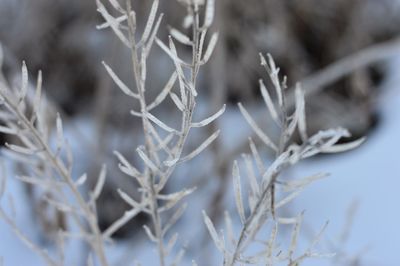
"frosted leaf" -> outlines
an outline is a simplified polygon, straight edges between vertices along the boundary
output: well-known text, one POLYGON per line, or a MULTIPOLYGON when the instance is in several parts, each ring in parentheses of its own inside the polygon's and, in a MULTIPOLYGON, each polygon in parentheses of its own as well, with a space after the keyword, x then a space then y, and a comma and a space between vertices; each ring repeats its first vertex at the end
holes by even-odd
POLYGON ((157 243, 159 241, 154 235, 151 231, 151 230, 147 225, 143 225, 144 231, 145 229, 146 234, 152 242, 157 243))
MULTIPOLYGON (((183 80, 187 88, 190 90, 194 97, 198 96, 197 95, 197 92, 193 84, 189 81, 188 81, 184 78, 183 79, 183 80)), ((169 36, 169 46, 173 54, 177 56, 178 55, 177 52, 175 45, 171 36, 169 36)), ((184 76, 182 72, 178 68, 178 74, 183 77, 184 77, 184 76)), ((174 63, 177 64, 178 64, 178 62, 174 63)))
POLYGON ((33 106, 35 115, 37 116, 39 115, 38 113, 40 109, 41 94, 42 90, 42 71, 39 71, 38 74, 36 87, 35 94, 33 102, 33 106))
POLYGON ((254 142, 252 139, 253 138, 249 138, 250 147, 252 154, 257 166, 259 173, 263 173, 265 172, 265 168, 262 161, 258 151, 254 142))
POLYGON ((298 124, 299 132, 303 142, 306 142, 308 138, 307 134, 306 117, 305 110, 305 106, 304 93, 298 84, 297 83, 295 91, 296 99, 296 113, 298 124))
POLYGON ((175 194, 175 197, 171 198, 170 200, 166 201, 165 205, 164 205, 158 209, 158 211, 159 213, 164 212, 172 208, 180 201, 185 197, 190 194, 191 194, 194 189, 193 190, 189 191, 191 190, 182 191, 175 194))
POLYGON ((186 29, 189 28, 193 23, 193 17, 191 15, 187 15, 183 20, 182 26, 184 26, 182 27, 186 29))
POLYGON ((185 107, 179 98, 175 93, 171 92, 169 94, 171 99, 172 99, 174 103, 178 109, 179 110, 182 112, 184 111, 185 107))
POLYGON ((252 194, 256 197, 258 197, 260 194, 260 190, 259 185, 256 178, 251 160, 249 155, 245 154, 241 155, 244 159, 246 167, 247 173, 248 178, 251 190, 251 194, 252 194))
POLYGON ((169 255, 175 246, 176 243, 178 239, 178 233, 174 233, 173 235, 168 241, 165 248, 165 254, 168 255, 169 255))
POLYGON ((153 0, 153 3, 148 18, 140 43, 146 43, 150 35, 151 30, 152 30, 159 4, 159 0, 153 0))
POLYGON ((156 42, 159 47, 175 62, 181 64, 179 65, 191 66, 185 62, 181 59, 175 54, 171 51, 171 49, 166 46, 162 41, 157 38, 156 37, 156 42))
MULTIPOLYGON (((164 14, 161 13, 158 17, 157 21, 149 38, 148 39, 148 40, 145 47, 144 48, 142 53, 145 54, 145 58, 148 58, 150 50, 153 45, 155 38, 156 40, 156 35, 161 24, 164 14)), ((141 47, 141 43, 139 43, 138 42, 137 47, 141 47)))
POLYGON ((188 36, 184 34, 180 31, 174 28, 170 28, 170 32, 171 36, 179 42, 186 45, 192 46, 193 44, 189 37, 188 36))
POLYGON ((179 160, 180 163, 185 162, 190 160, 199 154, 204 150, 219 136, 220 132, 220 130, 219 130, 215 132, 209 137, 199 146, 189 154, 179 160))
POLYGON ((175 84, 177 77, 177 73, 175 72, 173 72, 171 76, 161 92, 158 95, 153 102, 148 105, 147 107, 147 111, 149 111, 156 107, 161 103, 163 102, 163 101, 170 92, 173 87, 174 83, 175 84))
POLYGON ((17 129, 11 128, 4 126, 0 126, 0 132, 6 134, 15 135, 19 133, 19 131, 17 129))
POLYGON ((257 135, 266 145, 275 151, 277 151, 277 147, 276 146, 270 139, 260 128, 255 122, 253 119, 247 111, 242 105, 241 103, 238 103, 239 108, 242 114, 248 123, 252 128, 257 135))
POLYGON ((246 221, 245 213, 243 204, 243 200, 241 188, 241 181, 240 179, 239 168, 236 160, 234 163, 232 172, 233 178, 234 192, 236 205, 239 216, 242 223, 244 225, 246 221))
POLYGON ((206 9, 205 7, 205 12, 204 23, 202 28, 205 29, 209 28, 210 27, 212 23, 214 18, 215 8, 215 0, 207 0, 206 9))
POLYGON ((237 241, 236 242, 234 234, 235 235, 233 227, 233 223, 231 218, 229 214, 230 213, 226 211, 225 210, 224 215, 225 226, 227 230, 227 235, 228 239, 232 246, 235 246, 237 241))
POLYGON ((22 101, 26 96, 28 89, 28 72, 27 67, 25 61, 23 61, 22 64, 22 77, 21 90, 20 101, 22 101))
POLYGON ((212 222, 204 210, 202 212, 204 221, 207 228, 216 246, 220 252, 224 253, 225 251, 224 243, 222 241, 218 235, 216 230, 212 222))
POLYGON ((93 195, 94 199, 97 199, 100 195, 105 183, 107 171, 106 165, 104 163, 101 168, 101 170, 98 177, 96 184, 93 190, 93 195))
POLYGON ((79 177, 75 182, 76 187, 77 186, 80 186, 84 184, 86 182, 87 178, 87 174, 85 173, 79 177))
POLYGON ((120 167, 121 171, 133 177, 139 178, 141 177, 141 173, 134 167, 133 167, 123 155, 116 151, 114 151, 114 153, 118 158, 121 163, 119 165, 119 169, 120 167))
POLYGON ((62 121, 59 113, 57 113, 56 123, 57 133, 57 148, 59 151, 62 147, 64 143, 64 139, 63 130, 62 121))
POLYGON ((154 163, 154 162, 151 161, 141 148, 137 148, 136 150, 138 154, 141 158, 147 167, 148 167, 154 172, 159 173, 160 171, 154 163))
POLYGON ((185 203, 186 204, 182 204, 174 213, 170 218, 166 224, 165 225, 162 231, 162 235, 165 236, 171 227, 176 224, 177 221, 181 218, 187 207, 187 204, 185 203))
POLYGON ((367 138, 360 138, 358 140, 342 144, 337 144, 330 147, 324 148, 323 148, 322 152, 327 153, 335 153, 342 152, 354 149, 361 145, 366 139, 367 138))
POLYGON ((121 198, 128 204, 134 208, 139 209, 141 209, 141 207, 139 203, 137 202, 125 192, 120 189, 117 190, 117 191, 121 198))
POLYGON ((263 97, 265 103, 268 109, 270 114, 273 119, 277 124, 277 125, 281 125, 281 122, 279 118, 278 113, 271 98, 269 93, 262 80, 260 78, 259 82, 261 93, 263 97))
POLYGON ((190 189, 185 189, 178 192, 173 193, 165 195, 161 194, 160 194, 156 197, 161 200, 168 201, 173 200, 177 198, 181 198, 180 199, 192 193, 196 190, 196 188, 192 188, 190 189))
POLYGON ((208 62, 216 46, 218 39, 218 33, 213 33, 213 34, 210 40, 203 58, 201 61, 201 64, 204 64, 208 62))
POLYGON ((275 209, 277 209, 287 204, 298 196, 302 191, 301 189, 300 189, 293 192, 275 204, 275 209))
POLYGON ((131 91, 125 83, 120 80, 120 79, 115 73, 109 65, 108 65, 103 61, 102 63, 104 66, 106 70, 115 83, 121 90, 123 93, 134 98, 139 99, 140 99, 139 95, 131 91))
POLYGON ((324 173, 320 173, 298 180, 292 180, 284 182, 284 191, 287 191, 305 187, 311 183, 313 183, 313 182, 329 176, 329 174, 324 173))
POLYGON ((211 116, 205 119, 200 122, 194 123, 191 124, 192 127, 203 127, 211 123, 219 117, 225 112, 226 107, 225 103, 222 108, 217 112, 211 116))
POLYGON ((123 216, 110 225, 103 233, 102 235, 104 239, 108 239, 109 238, 117 231, 127 223, 133 218, 140 213, 140 209, 134 208, 133 209, 126 211, 123 216))
POLYGON ((16 145, 7 143, 5 143, 5 146, 11 150, 18 153, 28 155, 32 155, 36 153, 36 151, 32 150, 32 149, 16 145))
POLYGON ((148 119, 157 125, 161 128, 170 133, 180 134, 179 133, 176 129, 170 127, 150 113, 147 113, 145 114, 148 119))
POLYGON ((27 69, 25 61, 22 61, 22 76, 21 87, 21 91, 19 97, 19 103, 23 103, 21 102, 25 99, 27 92, 28 94, 28 69, 27 69))

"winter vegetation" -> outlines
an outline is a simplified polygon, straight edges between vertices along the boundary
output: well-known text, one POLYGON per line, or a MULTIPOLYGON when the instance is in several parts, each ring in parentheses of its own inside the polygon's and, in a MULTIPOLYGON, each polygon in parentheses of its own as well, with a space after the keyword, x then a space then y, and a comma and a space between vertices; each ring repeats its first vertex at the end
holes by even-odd
MULTIPOLYGON (((96 27, 98 31, 113 32, 129 63, 122 69, 107 59, 101 62, 103 73, 118 90, 119 99, 106 104, 108 95, 100 93, 95 116, 89 118, 96 132, 91 136, 107 143, 92 150, 75 144, 83 139, 68 133, 68 114, 48 94, 45 88, 46 72, 29 70, 29 61, 22 61, 19 74, 12 76, 8 68, 8 48, 0 48, 0 131, 5 141, 1 149, 2 171, 0 178, 0 218, 25 246, 41 258, 42 265, 208 265, 306 265, 311 261, 326 261, 350 266, 353 261, 346 261, 346 250, 321 248, 329 221, 316 228, 304 228, 308 206, 300 207, 300 212, 291 208, 310 185, 329 177, 326 171, 299 177, 294 168, 321 154, 340 154, 357 148, 366 141, 356 129, 356 137, 345 126, 351 123, 344 119, 316 128, 324 119, 309 113, 308 99, 335 81, 364 66, 394 55, 400 51, 398 39, 362 50, 326 67, 298 83, 285 76, 271 54, 261 51, 251 62, 257 69, 257 96, 262 103, 262 109, 255 109, 247 102, 238 100, 232 108, 222 100, 221 84, 229 84, 227 74, 222 75, 219 85, 217 74, 221 74, 221 56, 227 56, 217 43, 226 40, 226 25, 220 22, 220 2, 212 0, 177 0, 182 12, 179 19, 181 27, 165 23, 161 0, 153 0, 149 6, 129 1, 96 0, 96 8, 100 19, 96 27), (17 197, 9 185, 16 178, 28 196, 36 233, 32 234, 21 225, 15 202, 17 197), (234 109, 242 116, 238 126, 229 128, 232 141, 222 133, 226 128, 218 121, 234 109), (121 124, 132 123, 134 129, 118 131, 116 124, 106 125, 104 117, 120 114, 122 109, 130 117, 121 124), (143 261, 131 255, 115 255, 128 248, 128 254, 151 253, 150 257, 143 261), (81 162, 93 161, 92 168, 79 173, 81 162), (203 76, 210 64, 212 69, 208 82, 203 76), (155 71, 153 56, 167 59, 158 59, 159 71, 155 71), (123 145, 114 145, 115 139, 123 138, 123 145), (311 237, 304 239, 303 230, 311 232, 311 237)), ((348 236, 356 206, 352 205, 347 215, 348 221, 342 232, 343 244, 348 236)), ((336 107, 338 102, 325 96, 319 98, 320 104, 329 103, 336 107)), ((369 92, 354 90, 357 100, 364 99, 369 92)), ((370 80, 363 71, 358 80, 370 80)), ((361 127, 368 127, 370 115, 365 121, 361 127)), ((356 110, 354 117, 359 118, 360 110, 356 110)), ((234 73, 236 80, 242 73, 234 73)), ((0 257, 7 256, 0 249, 0 257)))

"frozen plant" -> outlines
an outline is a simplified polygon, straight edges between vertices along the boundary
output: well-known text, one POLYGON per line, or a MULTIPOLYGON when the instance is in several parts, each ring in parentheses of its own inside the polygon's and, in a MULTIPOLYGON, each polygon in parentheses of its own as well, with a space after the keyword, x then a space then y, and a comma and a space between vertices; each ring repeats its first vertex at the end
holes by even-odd
POLYGON ((247 203, 248 208, 245 207, 240 171, 238 164, 235 160, 232 170, 235 200, 237 210, 242 226, 238 235, 232 230, 232 223, 229 213, 225 213, 226 236, 218 234, 212 222, 205 212, 203 212, 205 223, 217 248, 223 255, 223 265, 233 265, 254 264, 273 265, 277 262, 285 261, 289 265, 299 265, 304 259, 312 257, 328 257, 333 254, 320 254, 313 250, 320 237, 323 230, 318 234, 304 253, 296 257, 295 254, 303 213, 291 218, 279 217, 279 209, 294 199, 310 183, 326 176, 326 174, 317 174, 306 178, 294 180, 284 180, 281 172, 302 160, 321 153, 335 153, 350 150, 360 145, 365 139, 358 140, 344 144, 336 144, 343 138, 350 137, 350 133, 346 129, 340 128, 321 131, 310 137, 307 133, 304 94, 298 83, 296 87, 295 96, 296 103, 294 113, 289 113, 286 104, 286 76, 283 80, 279 79, 279 68, 276 67, 272 58, 268 53, 268 60, 260 53, 261 65, 266 69, 274 89, 277 103, 274 102, 262 79, 259 80, 260 90, 265 103, 272 120, 280 128, 280 136, 278 141, 274 142, 256 123, 241 103, 238 104, 240 111, 255 133, 267 147, 273 150, 276 155, 274 160, 268 167, 264 165, 256 146, 250 137, 250 144, 251 154, 244 157, 249 188, 247 203), (293 224, 293 230, 289 247, 286 252, 277 248, 275 241, 277 237, 279 225, 284 224, 293 224), (266 241, 257 239, 259 232, 270 228, 269 239, 266 241), (292 138, 297 129, 301 139, 301 144, 293 143, 292 138), (249 254, 250 246, 257 246, 256 253, 249 254), (282 198, 277 199, 277 189, 281 192, 282 198), (253 164, 257 165, 255 170, 253 164))
MULTIPOLYGON (((28 175, 19 177, 23 181, 43 189, 48 204, 67 217, 66 228, 59 228, 60 250, 63 246, 62 242, 67 236, 85 240, 91 247, 96 260, 103 266, 109 263, 105 253, 104 245, 116 231, 139 213, 147 213, 151 218, 152 226, 143 226, 151 241, 156 243, 159 254, 160 265, 165 265, 167 257, 173 249, 177 238, 175 233, 167 242, 165 236, 184 211, 187 205, 180 205, 165 222, 163 214, 176 206, 184 197, 193 192, 194 188, 165 194, 164 189, 177 165, 190 160, 201 152, 218 137, 219 131, 215 132, 196 148, 187 154, 183 154, 186 140, 191 129, 205 127, 219 117, 226 110, 224 105, 218 112, 203 120, 197 122, 192 119, 197 97, 196 82, 200 67, 209 60, 218 38, 218 33, 212 34, 207 47, 204 47, 207 33, 213 20, 214 2, 210 0, 206 4, 201 1, 180 1, 187 9, 186 25, 192 28, 192 36, 188 37, 176 29, 171 29, 168 46, 156 37, 163 15, 158 13, 159 0, 154 0, 146 25, 140 39, 136 41, 136 18, 130 2, 126 0, 126 9, 114 0, 109 0, 109 4, 119 13, 120 17, 113 17, 101 2, 97 1, 98 11, 106 21, 97 28, 102 29, 110 27, 122 42, 131 52, 133 75, 136 86, 135 90, 129 88, 105 62, 103 63, 108 73, 121 90, 135 101, 139 102, 140 110, 132 110, 131 115, 141 118, 145 143, 136 149, 138 155, 143 161, 142 169, 136 168, 119 152, 115 152, 120 162, 119 166, 122 172, 135 179, 140 187, 141 200, 134 199, 122 190, 118 191, 120 195, 132 208, 103 232, 99 230, 96 212, 96 203, 105 179, 105 167, 101 170, 98 183, 87 199, 81 193, 78 187, 83 185, 87 178, 86 174, 76 179, 72 177, 73 158, 67 142, 64 138, 60 114, 56 118, 56 148, 52 145, 50 136, 53 130, 48 123, 47 111, 41 102, 42 86, 41 72, 39 74, 36 89, 32 96, 28 81, 28 70, 23 62, 21 83, 18 89, 13 89, 2 75, 0 95, 4 108, 1 115, 4 125, 0 127, 1 132, 16 137, 18 144, 5 144, 15 159, 30 167, 27 171, 28 175), (171 57, 175 66, 175 70, 165 86, 153 101, 146 103, 146 61, 155 42, 171 57), (181 125, 179 129, 172 128, 151 113, 156 108, 168 97, 170 97, 181 114, 181 125), (175 47, 175 40, 192 48, 192 59, 189 63, 180 58, 175 47), (178 90, 174 90, 174 84, 178 82, 178 90), (76 226, 80 230, 76 232, 72 231, 76 226), (69 220, 73 221, 76 225, 71 225, 69 220), (68 193, 73 195, 71 200, 68 193)), ((51 265, 63 264, 64 259, 62 249, 59 258, 54 258, 31 242, 17 227, 11 217, 1 208, 1 216, 33 250, 37 252, 51 265)), ((172 264, 178 264, 184 253, 179 252, 172 264)))
MULTIPOLYGON (((107 265, 103 237, 98 225, 96 210, 96 200, 100 194, 103 186, 106 174, 106 167, 101 169, 97 184, 87 197, 81 194, 81 189, 88 177, 85 173, 78 178, 72 176, 73 158, 70 148, 63 134, 62 122, 59 114, 57 114, 55 123, 56 143, 52 142, 50 137, 54 129, 50 125, 49 109, 42 95, 42 75, 39 71, 36 88, 31 88, 28 79, 28 70, 24 61, 22 67, 21 82, 17 88, 8 83, 0 71, 0 99, 2 107, 0 114, 1 123, 0 132, 12 136, 13 142, 5 144, 7 150, 3 152, 11 157, 14 161, 22 164, 26 174, 16 177, 20 180, 41 190, 45 202, 54 209, 52 219, 58 221, 58 228, 52 228, 56 230, 57 246, 59 250, 56 259, 47 252, 38 247, 16 226, 15 215, 9 214, 0 206, 0 217, 13 228, 16 233, 27 245, 44 258, 48 265, 60 265, 64 263, 64 253, 63 249, 65 240, 70 238, 83 240, 90 246, 92 251, 102 265, 107 265)), ((2 62, 0 57, 0 68, 2 62)))
MULTIPOLYGON (((44 258, 48 265, 65 265, 64 246, 66 241, 76 240, 86 243, 90 249, 86 255, 88 265, 110 265, 106 250, 115 232, 140 213, 147 214, 151 222, 143 228, 148 237, 155 245, 158 252, 159 265, 178 265, 184 255, 184 248, 175 253, 178 233, 170 233, 172 227, 181 217, 187 206, 180 202, 196 188, 189 188, 174 192, 167 191, 166 186, 174 175, 177 166, 190 160, 207 148, 219 135, 218 129, 190 152, 186 152, 187 139, 192 129, 206 127, 224 113, 225 105, 214 114, 198 122, 193 119, 198 93, 197 79, 201 67, 209 61, 217 42, 218 32, 207 36, 214 18, 214 0, 177 0, 186 8, 187 14, 184 20, 184 26, 192 31, 189 35, 171 27, 167 45, 156 36, 164 15, 158 12, 159 0, 154 0, 143 31, 139 32, 136 23, 136 15, 129 0, 122 6, 118 0, 108 0, 109 10, 101 1, 96 0, 98 11, 105 20, 97 29, 111 29, 130 52, 132 65, 132 74, 135 84, 134 88, 128 87, 107 63, 103 62, 106 71, 124 94, 132 99, 133 106, 132 115, 142 121, 144 143, 135 149, 141 165, 136 165, 120 152, 115 151, 120 170, 132 179, 139 187, 140 198, 136 198, 122 189, 118 190, 119 195, 131 208, 102 232, 99 227, 96 202, 103 188, 106 176, 106 167, 101 168, 96 185, 86 194, 82 188, 87 178, 86 174, 76 177, 72 176, 73 160, 72 153, 64 136, 60 114, 53 118, 48 116, 50 112, 42 94, 42 78, 39 72, 36 87, 28 83, 28 70, 23 62, 20 83, 15 85, 10 83, 0 74, 0 97, 2 108, 0 112, 0 132, 12 136, 11 143, 6 144, 7 154, 15 161, 23 165, 25 174, 18 176, 19 179, 40 189, 48 206, 52 207, 54 217, 59 217, 60 225, 55 231, 58 254, 51 254, 36 245, 17 227, 13 214, 9 214, 0 205, 0 216, 28 246, 44 258), (149 100, 147 60, 154 45, 158 45, 172 60, 174 67, 169 79, 154 99, 149 100), (157 110, 170 97, 179 113, 179 126, 172 126, 157 115, 157 110), (191 61, 177 53, 176 43, 191 48, 191 61), (50 137, 56 134, 55 143, 50 137)), ((361 144, 363 139, 345 144, 336 144, 341 138, 350 136, 348 131, 341 128, 323 131, 308 137, 303 90, 297 85, 295 92, 295 110, 290 113, 286 91, 286 79, 279 80, 279 71, 270 55, 266 60, 261 54, 261 63, 267 70, 275 91, 274 98, 260 79, 260 90, 271 117, 280 130, 280 138, 276 141, 272 140, 255 121, 242 104, 238 106, 244 117, 261 141, 277 155, 270 166, 265 165, 254 142, 250 139, 251 154, 243 155, 249 187, 249 193, 244 194, 238 161, 233 164, 233 174, 235 201, 241 224, 240 232, 234 232, 230 215, 226 212, 227 239, 218 233, 209 217, 204 213, 204 220, 214 242, 223 256, 223 265, 262 264, 270 265, 283 261, 290 265, 299 265, 305 258, 331 256, 313 251, 323 230, 314 239, 307 250, 298 255, 296 250, 303 213, 295 217, 281 217, 280 208, 294 199, 306 185, 326 175, 320 174, 297 180, 286 180, 281 173, 301 160, 322 153, 339 152, 354 148, 361 144), (287 252, 279 249, 275 242, 282 224, 294 225, 293 232, 287 252), (268 241, 259 240, 259 235, 269 229, 268 241), (297 131, 302 143, 293 143, 293 136, 297 131), (252 246, 257 246, 257 252, 253 253, 252 246), (248 195, 246 206, 243 195, 248 195)), ((5 184, 0 181, 0 197, 4 194, 5 184)))
MULTIPOLYGON (((133 198, 122 190, 118 191, 121 196, 132 208, 106 230, 103 235, 108 238, 131 219, 140 213, 147 213, 151 219, 152 226, 144 226, 145 231, 151 241, 157 245, 160 266, 166 265, 166 261, 175 245, 178 235, 174 234, 170 239, 166 240, 166 235, 183 213, 187 205, 177 205, 183 198, 193 192, 194 188, 187 189, 168 194, 163 192, 177 165, 189 161, 201 152, 219 136, 219 130, 213 133, 196 148, 187 154, 182 153, 191 128, 205 127, 219 117, 225 111, 225 105, 215 114, 198 122, 192 121, 198 95, 196 82, 200 67, 207 63, 210 58, 217 41, 218 33, 213 33, 207 46, 204 50, 206 36, 213 20, 214 12, 214 1, 208 0, 206 4, 202 1, 190 0, 180 2, 187 8, 186 26, 191 28, 191 38, 177 29, 171 27, 168 45, 164 44, 156 35, 162 19, 163 14, 157 14, 159 0, 154 1, 144 30, 140 38, 136 40, 137 35, 135 13, 131 7, 130 1, 126 1, 126 9, 122 8, 116 0, 108 0, 111 5, 121 16, 114 18, 101 2, 97 1, 98 10, 106 22, 97 28, 102 29, 110 27, 125 46, 131 51, 133 74, 136 86, 135 90, 128 87, 105 62, 104 66, 114 81, 122 91, 134 101, 139 101, 140 110, 132 110, 131 114, 141 119, 145 143, 136 150, 143 163, 141 170, 133 165, 120 153, 116 151, 121 171, 134 179, 140 187, 141 196, 139 200, 133 198), (147 102, 146 97, 147 59, 152 48, 154 41, 172 60, 175 67, 167 83, 153 101, 147 102), (181 115, 181 123, 180 128, 174 128, 151 113, 168 97, 172 98, 181 115), (187 62, 179 56, 175 45, 176 41, 191 48, 192 52, 191 62, 187 62), (179 206, 170 217, 162 215, 176 206, 179 206), (201 10, 204 6, 204 15, 201 19, 201 10), (177 91, 174 87, 177 82, 177 91)), ((173 260, 173 265, 178 264, 183 255, 182 249, 173 260)))

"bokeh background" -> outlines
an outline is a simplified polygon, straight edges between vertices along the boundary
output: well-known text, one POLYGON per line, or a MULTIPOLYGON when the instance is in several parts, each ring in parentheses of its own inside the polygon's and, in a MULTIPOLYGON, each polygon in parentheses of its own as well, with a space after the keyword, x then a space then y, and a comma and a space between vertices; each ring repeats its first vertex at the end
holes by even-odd
MULTIPOLYGON (((330 177, 312 185, 285 211, 289 214, 306 210, 302 240, 305 244, 326 221, 330 220, 322 249, 338 253, 334 261, 307 261, 305 265, 398 265, 397 255, 400 237, 398 204, 400 200, 400 161, 398 153, 400 146, 400 2, 396 0, 217 0, 215 29, 220 32, 220 39, 211 61, 201 72, 199 82, 201 96, 198 103, 198 116, 211 113, 227 103, 227 111, 213 127, 222 129, 221 137, 209 150, 192 162, 178 169, 168 189, 197 186, 197 192, 186 201, 193 206, 177 226, 182 233, 181 244, 187 245, 187 257, 197 259, 201 265, 218 265, 218 257, 208 243, 200 211, 204 208, 217 222, 224 210, 234 209, 230 171, 233 159, 240 159, 242 153, 248 152, 247 137, 252 133, 238 111, 237 102, 245 104, 265 129, 269 129, 269 121, 258 90, 258 79, 267 77, 259 63, 258 52, 269 53, 273 56, 283 75, 287 75, 289 89, 297 82, 301 82, 305 91, 312 88, 307 97, 308 130, 310 134, 322 129, 341 126, 349 129, 355 139, 367 135, 367 140, 359 149, 343 154, 318 157, 300 164, 286 174, 298 176, 323 171, 331 172, 330 177), (322 75, 330 72, 322 72, 338 62, 343 73, 331 80, 322 75), (205 254, 210 254, 208 264, 201 264, 205 254)), ((122 214, 126 208, 116 192, 116 188, 123 187, 132 193, 136 191, 135 185, 119 171, 112 151, 117 150, 129 155, 135 162, 135 149, 142 141, 140 121, 128 114, 136 105, 123 95, 108 76, 101 62, 106 61, 127 84, 134 87, 129 53, 110 31, 98 31, 95 26, 103 22, 96 10, 95 0, 0 0, 0 40, 4 55, 3 72, 9 80, 17 80, 20 74, 21 62, 26 60, 32 80, 39 70, 43 71, 45 93, 54 107, 61 112, 69 141, 73 147, 76 176, 85 171, 91 175, 97 173, 100 165, 106 162, 110 170, 105 192, 100 200, 99 214, 101 226, 105 228, 122 214)), ((45 221, 49 219, 34 189, 18 182, 12 177, 19 168, 4 157, 8 179, 8 193, 14 198, 19 226, 40 245, 51 249, 45 221)), ((141 231, 141 225, 146 222, 146 217, 139 217, 120 230, 116 236, 122 241, 110 251, 115 258, 116 265, 124 265, 128 259, 136 258, 146 266, 155 254, 141 231)), ((0 255, 5 265, 41 265, 41 261, 15 237, 6 224, 0 221, 0 255)), ((160 48, 154 48, 150 57, 148 85, 149 97, 155 96, 169 77, 174 66, 160 48)), ((169 25, 180 29, 185 11, 175 0, 163 0, 160 9, 166 16, 159 33, 159 38, 166 41, 169 25)), ((133 1, 140 29, 149 11, 151 1, 133 1)), ((173 124, 173 103, 168 103, 160 109, 158 115, 173 124)), ((71 265, 83 265, 81 250, 77 247, 71 247, 71 265)), ((212 129, 192 134, 188 146, 195 147, 212 129)), ((271 160, 272 156, 266 148, 263 155, 266 160, 271 160)), ((181 48, 180 53, 191 53, 181 48)), ((3 142, 7 140, 5 136, 0 136, 3 142)), ((270 129, 271 136, 277 133, 270 129)))

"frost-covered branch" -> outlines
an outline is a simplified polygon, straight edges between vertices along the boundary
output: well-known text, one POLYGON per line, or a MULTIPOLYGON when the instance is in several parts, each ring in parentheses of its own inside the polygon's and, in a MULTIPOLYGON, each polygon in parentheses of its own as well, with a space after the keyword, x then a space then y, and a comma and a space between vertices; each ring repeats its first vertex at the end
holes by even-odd
MULTIPOLYGON (((314 242, 302 256, 295 258, 294 251, 297 245, 297 240, 303 215, 293 218, 286 218, 278 217, 276 211, 296 198, 299 194, 308 184, 325 176, 324 173, 297 180, 284 181, 279 179, 282 171, 296 164, 303 159, 322 153, 340 152, 355 148, 365 140, 363 139, 345 144, 336 144, 340 139, 350 137, 350 133, 346 130, 341 128, 326 130, 309 137, 307 133, 304 94, 299 84, 296 88, 296 99, 295 110, 289 115, 286 103, 286 77, 281 81, 279 77, 279 71, 270 55, 266 58, 260 54, 261 65, 265 67, 273 85, 275 96, 270 93, 261 79, 260 86, 261 93, 272 120, 276 123, 280 130, 280 137, 276 142, 267 135, 251 116, 244 106, 239 103, 239 107, 245 119, 258 137, 262 140, 265 145, 276 153, 275 160, 268 166, 264 166, 255 143, 250 139, 251 155, 244 155, 249 188, 247 203, 243 193, 239 165, 235 160, 233 168, 233 177, 235 201, 238 214, 242 224, 242 228, 237 238, 230 228, 230 216, 226 214, 228 237, 230 243, 225 243, 224 237, 217 234, 213 224, 204 212, 204 217, 206 225, 217 247, 222 253, 224 257, 224 265, 251 264, 263 262, 268 265, 273 265, 275 260, 287 261, 289 265, 296 265, 308 257, 324 257, 325 254, 314 253, 311 249, 315 246, 314 242), (290 246, 287 253, 279 252, 280 256, 274 257, 274 244, 279 224, 293 224, 293 232, 290 246), (248 255, 247 249, 256 243, 256 237, 260 230, 265 227, 268 222, 273 224, 270 242, 263 244, 263 251, 258 254, 248 255), (301 144, 293 143, 292 139, 296 129, 301 138, 301 144), (284 196, 278 200, 276 196, 277 186, 282 190, 284 196)), ((319 240, 319 235, 315 242, 319 240)))
MULTIPOLYGON (((28 79, 28 69, 23 61, 20 87, 12 89, 4 77, 1 78, 0 89, 0 98, 3 108, 1 112, 1 132, 11 136, 16 143, 6 143, 7 153, 17 161, 22 162, 25 168, 29 168, 28 175, 18 177, 23 181, 44 190, 47 196, 43 199, 58 212, 65 217, 70 217, 79 229, 79 234, 88 242, 101 265, 108 265, 103 244, 101 232, 98 226, 95 204, 96 199, 101 191, 105 176, 105 168, 103 168, 100 181, 87 201, 78 188, 86 182, 86 174, 75 180, 72 175, 73 157, 67 142, 64 137, 61 118, 57 113, 54 123, 54 127, 49 124, 50 119, 42 94, 42 77, 39 71, 36 88, 31 88, 28 79), (52 132, 56 134, 56 144, 53 145, 51 137, 52 132), (66 194, 73 194, 72 201, 66 194)), ((28 244, 27 239, 22 238, 24 242, 28 244)))
POLYGON ((110 27, 118 37, 131 51, 133 74, 136 88, 130 88, 121 81, 108 65, 104 64, 107 71, 118 87, 128 96, 139 103, 140 110, 132 110, 130 114, 141 119, 145 141, 143 145, 137 148, 137 154, 143 163, 141 167, 134 167, 122 154, 117 153, 122 171, 135 179, 141 188, 141 199, 137 201, 121 190, 120 194, 126 202, 132 206, 131 210, 113 224, 107 232, 106 237, 110 235, 140 212, 145 212, 151 217, 152 227, 145 227, 146 234, 157 246, 161 265, 165 265, 167 257, 176 241, 167 241, 174 244, 165 245, 165 236, 167 232, 183 213, 184 208, 180 207, 171 217, 168 221, 163 221, 161 213, 175 207, 183 198, 191 193, 193 189, 185 190, 167 195, 163 195, 163 190, 174 172, 177 165, 192 159, 209 146, 219 136, 219 130, 207 138, 196 148, 188 154, 184 154, 185 143, 192 128, 205 127, 223 114, 225 107, 213 115, 199 122, 192 121, 198 94, 197 79, 200 68, 209 60, 218 38, 218 33, 213 33, 207 46, 205 42, 206 36, 214 18, 214 1, 180 1, 186 8, 188 25, 191 29, 190 37, 176 28, 170 28, 170 34, 167 44, 156 37, 163 14, 158 14, 159 0, 154 0, 143 32, 137 33, 135 13, 132 9, 130 1, 126 1, 126 10, 122 9, 118 4, 110 2, 120 16, 114 17, 107 11, 101 2, 97 0, 98 10, 106 21, 99 28, 110 27), (171 59, 175 67, 167 83, 154 100, 147 102, 146 92, 147 68, 147 58, 155 42, 171 59), (156 116, 154 110, 161 105, 168 96, 172 99, 181 115, 179 128, 175 128, 162 119, 156 116), (176 42, 191 47, 192 51, 191 63, 181 57, 176 47, 176 42))

